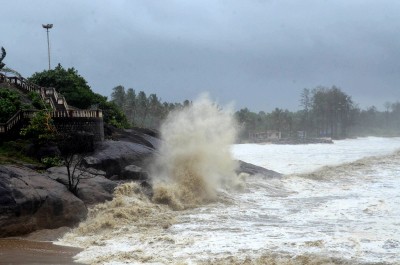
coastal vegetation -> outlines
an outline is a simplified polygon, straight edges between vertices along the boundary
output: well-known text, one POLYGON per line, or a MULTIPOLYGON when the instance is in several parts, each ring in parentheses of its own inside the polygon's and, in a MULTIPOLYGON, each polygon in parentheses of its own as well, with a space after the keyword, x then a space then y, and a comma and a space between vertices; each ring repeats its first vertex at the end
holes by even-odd
POLYGON ((133 126, 158 129, 162 122, 172 110, 179 109, 190 104, 190 103, 187 99, 182 103, 176 103, 162 102, 160 98, 155 94, 145 95, 147 94, 143 91, 136 92, 133 88, 124 89, 126 88, 120 85, 112 88, 111 101, 122 110, 125 114, 129 123, 133 125, 133 126))
MULTIPOLYGON (((277 107, 269 113, 262 111, 256 113, 245 107, 235 112, 235 116, 240 128, 239 141, 246 141, 251 133, 270 131, 278 131, 282 138, 311 137, 330 137, 334 139, 369 135, 386 136, 398 135, 400 128, 400 102, 388 102, 384 104, 385 111, 379 111, 377 107, 371 106, 364 110, 358 107, 349 95, 336 86, 329 87, 320 86, 310 89, 305 87, 299 97, 300 110, 291 111, 277 107)), ((81 76, 75 68, 65 68, 59 64, 53 69, 36 72, 26 80, 31 83, 44 87, 53 87, 64 96, 70 106, 82 109, 102 109, 104 123, 119 128, 127 128, 136 127, 158 129, 171 111, 183 108, 192 104, 189 100, 179 103, 164 102, 154 93, 147 95, 145 91, 139 91, 119 85, 113 88, 110 100, 103 96, 92 91, 85 78, 81 76)), ((54 138, 55 131, 52 125, 51 117, 46 112, 49 107, 36 92, 31 92, 26 95, 6 86, 0 87, 0 122, 5 122, 9 119, 19 110, 28 110, 33 109, 39 111, 26 127, 22 129, 20 134, 24 139, 28 139, 38 142, 44 142, 54 138)), ((5 67, 3 61, 7 53, 2 47, 0 59, 0 70, 5 73, 17 72, 5 67)))
POLYGON ((125 115, 117 105, 113 102, 107 101, 107 97, 103 96, 92 91, 91 87, 88 85, 86 80, 79 74, 77 70, 73 68, 66 69, 59 64, 53 69, 34 73, 30 78, 29 76, 28 81, 34 84, 44 87, 53 87, 66 98, 68 104, 74 107, 82 109, 94 108, 98 108, 102 110, 104 117, 104 122, 120 128, 126 128, 130 127, 125 115))
POLYGON ((18 93, 9 89, 0 87, 0 122, 3 123, 7 121, 10 118, 20 109, 21 105, 21 101, 18 93))
MULTIPOLYGON (((250 133, 272 130, 281 132, 283 138, 296 138, 301 131, 305 137, 330 137, 334 139, 340 139, 351 137, 374 135, 379 136, 391 136, 398 135, 400 130, 400 102, 388 102, 384 103, 385 111, 380 111, 375 105, 362 110, 349 95, 336 86, 329 87, 319 86, 311 89, 305 88, 300 95, 299 104, 301 109, 297 111, 291 111, 277 107, 269 113, 262 111, 256 113, 247 108, 242 108, 235 113, 240 129, 239 141, 248 139, 250 133)), ((141 127, 158 128, 171 110, 180 109, 192 103, 187 100, 182 103, 162 102, 160 98, 155 94, 146 95, 144 91, 138 92, 131 88, 127 89, 122 86, 115 86, 111 95, 111 101, 124 112, 130 124, 141 127)))
MULTIPOLYGON (((298 132, 303 132, 308 137, 331 137, 335 139, 370 135, 383 136, 397 136, 400 128, 400 102, 385 102, 383 112, 374 105, 363 110, 352 100, 351 96, 335 86, 329 87, 319 86, 311 89, 305 88, 300 95, 299 104, 301 109, 297 111, 291 111, 277 107, 269 113, 264 111, 254 112, 247 108, 242 108, 235 113, 240 129, 239 140, 246 140, 250 133, 272 130, 281 132, 283 138, 298 137, 298 132)), ((131 88, 126 89, 120 85, 113 88, 110 100, 106 97, 93 92, 85 79, 74 68, 64 69, 60 64, 53 69, 35 73, 27 80, 41 86, 54 87, 64 95, 70 105, 82 108, 97 108, 102 109, 105 123, 120 128, 138 127, 158 129, 163 120, 167 117, 168 113, 176 109, 180 109, 192 103, 188 99, 181 103, 164 102, 154 93, 147 95, 145 91, 137 91, 131 88)), ((31 92, 28 96, 29 100, 23 99, 21 95, 9 88, 1 87, 0 92, 0 122, 5 122, 19 109, 45 109, 45 105, 37 94, 31 92)))
MULTIPOLYGON (((400 102, 385 102, 384 111, 380 111, 375 105, 362 109, 352 100, 351 96, 338 87, 319 86, 314 88, 304 88, 299 96, 299 110, 291 111, 277 107, 269 113, 262 111, 256 113, 245 107, 235 112, 235 116, 240 127, 239 141, 247 140, 251 133, 270 131, 278 131, 283 138, 310 137, 330 137, 334 139, 371 135, 382 136, 391 136, 398 135, 400 130, 400 102)), ((92 91, 85 78, 81 76, 75 68, 65 68, 59 64, 53 69, 34 73, 27 81, 43 87, 53 87, 66 98, 69 105, 83 109, 101 109, 105 123, 119 128, 136 127, 158 129, 171 111, 184 108, 192 103, 188 100, 180 103, 163 102, 155 93, 148 94, 144 91, 139 91, 119 85, 113 88, 110 100, 103 96, 92 91)), ((6 122, 18 109, 32 109, 43 110, 47 107, 38 94, 33 92, 28 95, 28 100, 23 100, 20 95, 11 89, 4 87, 0 87, 0 122, 6 122)), ((5 69, 3 61, 6 55, 6 51, 3 47, 0 58, 1 71, 10 73, 10 69, 5 69)))

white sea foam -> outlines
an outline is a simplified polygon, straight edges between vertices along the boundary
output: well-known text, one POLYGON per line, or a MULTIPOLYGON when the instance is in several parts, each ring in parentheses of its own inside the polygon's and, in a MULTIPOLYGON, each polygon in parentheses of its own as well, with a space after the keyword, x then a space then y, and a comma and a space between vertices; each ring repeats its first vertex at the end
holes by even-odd
POLYGON ((236 158, 285 174, 305 172, 310 172, 326 165, 336 165, 357 160, 369 156, 378 156, 388 154, 400 148, 400 137, 392 138, 366 137, 362 138, 343 140, 335 140, 333 144, 286 145, 262 144, 241 144, 232 146, 232 152, 236 158))
MULTIPOLYGON (((400 153, 390 154, 400 147, 400 138, 368 138, 338 141, 331 145, 308 145, 296 146, 274 145, 236 145, 231 148, 235 158, 289 174, 281 179, 265 180, 255 177, 248 177, 246 190, 242 192, 220 192, 218 196, 224 196, 225 200, 180 211, 173 211, 166 206, 154 204, 141 194, 137 186, 121 187, 117 194, 118 199, 106 206, 99 206, 95 213, 105 213, 109 216, 123 216, 125 221, 118 220, 118 224, 106 222, 95 234, 79 233, 79 229, 63 239, 62 243, 86 248, 77 257, 80 262, 103 264, 241 264, 264 264, 268 262, 278 264, 353 264, 373 262, 380 262, 399 265, 400 247, 400 153), (136 215, 124 216, 125 211, 136 215)), ((95 230, 103 224, 94 222, 95 230)))

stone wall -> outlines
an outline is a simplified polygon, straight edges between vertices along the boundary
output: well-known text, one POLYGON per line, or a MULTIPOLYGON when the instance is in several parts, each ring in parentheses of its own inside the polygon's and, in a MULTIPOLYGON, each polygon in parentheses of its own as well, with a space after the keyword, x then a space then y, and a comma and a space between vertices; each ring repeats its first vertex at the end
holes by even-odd
POLYGON ((58 131, 66 133, 81 132, 94 133, 94 141, 104 141, 104 126, 102 118, 96 118, 92 117, 88 118, 81 117, 77 118, 71 117, 58 117, 53 119, 54 124, 58 131))

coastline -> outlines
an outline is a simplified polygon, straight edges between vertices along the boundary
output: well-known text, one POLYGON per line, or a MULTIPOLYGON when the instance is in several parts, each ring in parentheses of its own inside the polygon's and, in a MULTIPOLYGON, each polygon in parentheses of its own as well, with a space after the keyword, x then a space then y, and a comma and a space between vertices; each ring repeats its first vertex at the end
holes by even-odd
POLYGON ((57 229, 46 229, 37 231, 23 237, 16 237, 0 238, 0 264, 13 264, 17 265, 28 264, 72 264, 78 265, 83 263, 78 263, 74 261, 73 257, 83 250, 79 248, 57 245, 53 244, 53 242, 64 235, 70 228, 65 227, 57 229))
POLYGON ((1 264, 72 264, 83 264, 81 263, 74 262, 73 257, 83 250, 79 248, 67 247, 53 244, 52 242, 35 241, 20 238, 2 238, 0 241, 0 256, 1 264))

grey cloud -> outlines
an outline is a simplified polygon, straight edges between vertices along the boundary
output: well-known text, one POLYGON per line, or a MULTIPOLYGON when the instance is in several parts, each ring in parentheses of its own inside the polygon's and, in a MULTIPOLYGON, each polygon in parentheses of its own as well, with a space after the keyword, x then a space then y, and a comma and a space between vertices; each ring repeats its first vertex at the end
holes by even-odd
POLYGON ((76 1, 28 1, 16 0, 7 4, 0 26, 2 34, 0 44, 6 48, 8 53, 6 63, 26 76, 47 67, 46 41, 42 23, 53 23, 55 28, 51 30, 52 58, 53 65, 59 62, 66 67, 74 67, 84 76, 95 91, 108 96, 113 87, 120 84, 150 93, 156 93, 165 101, 179 101, 196 98, 202 91, 208 91, 212 97, 222 103, 234 101, 238 108, 246 106, 256 111, 263 110, 268 111, 275 107, 297 109, 300 92, 305 86, 310 88, 320 85, 338 85, 363 107, 374 104, 381 108, 385 101, 399 100, 400 37, 398 33, 400 29, 400 2, 394 0, 390 1, 354 0, 350 1, 338 0, 314 1, 267 0, 263 1, 218 0, 188 1, 181 0, 159 1, 76 1))

